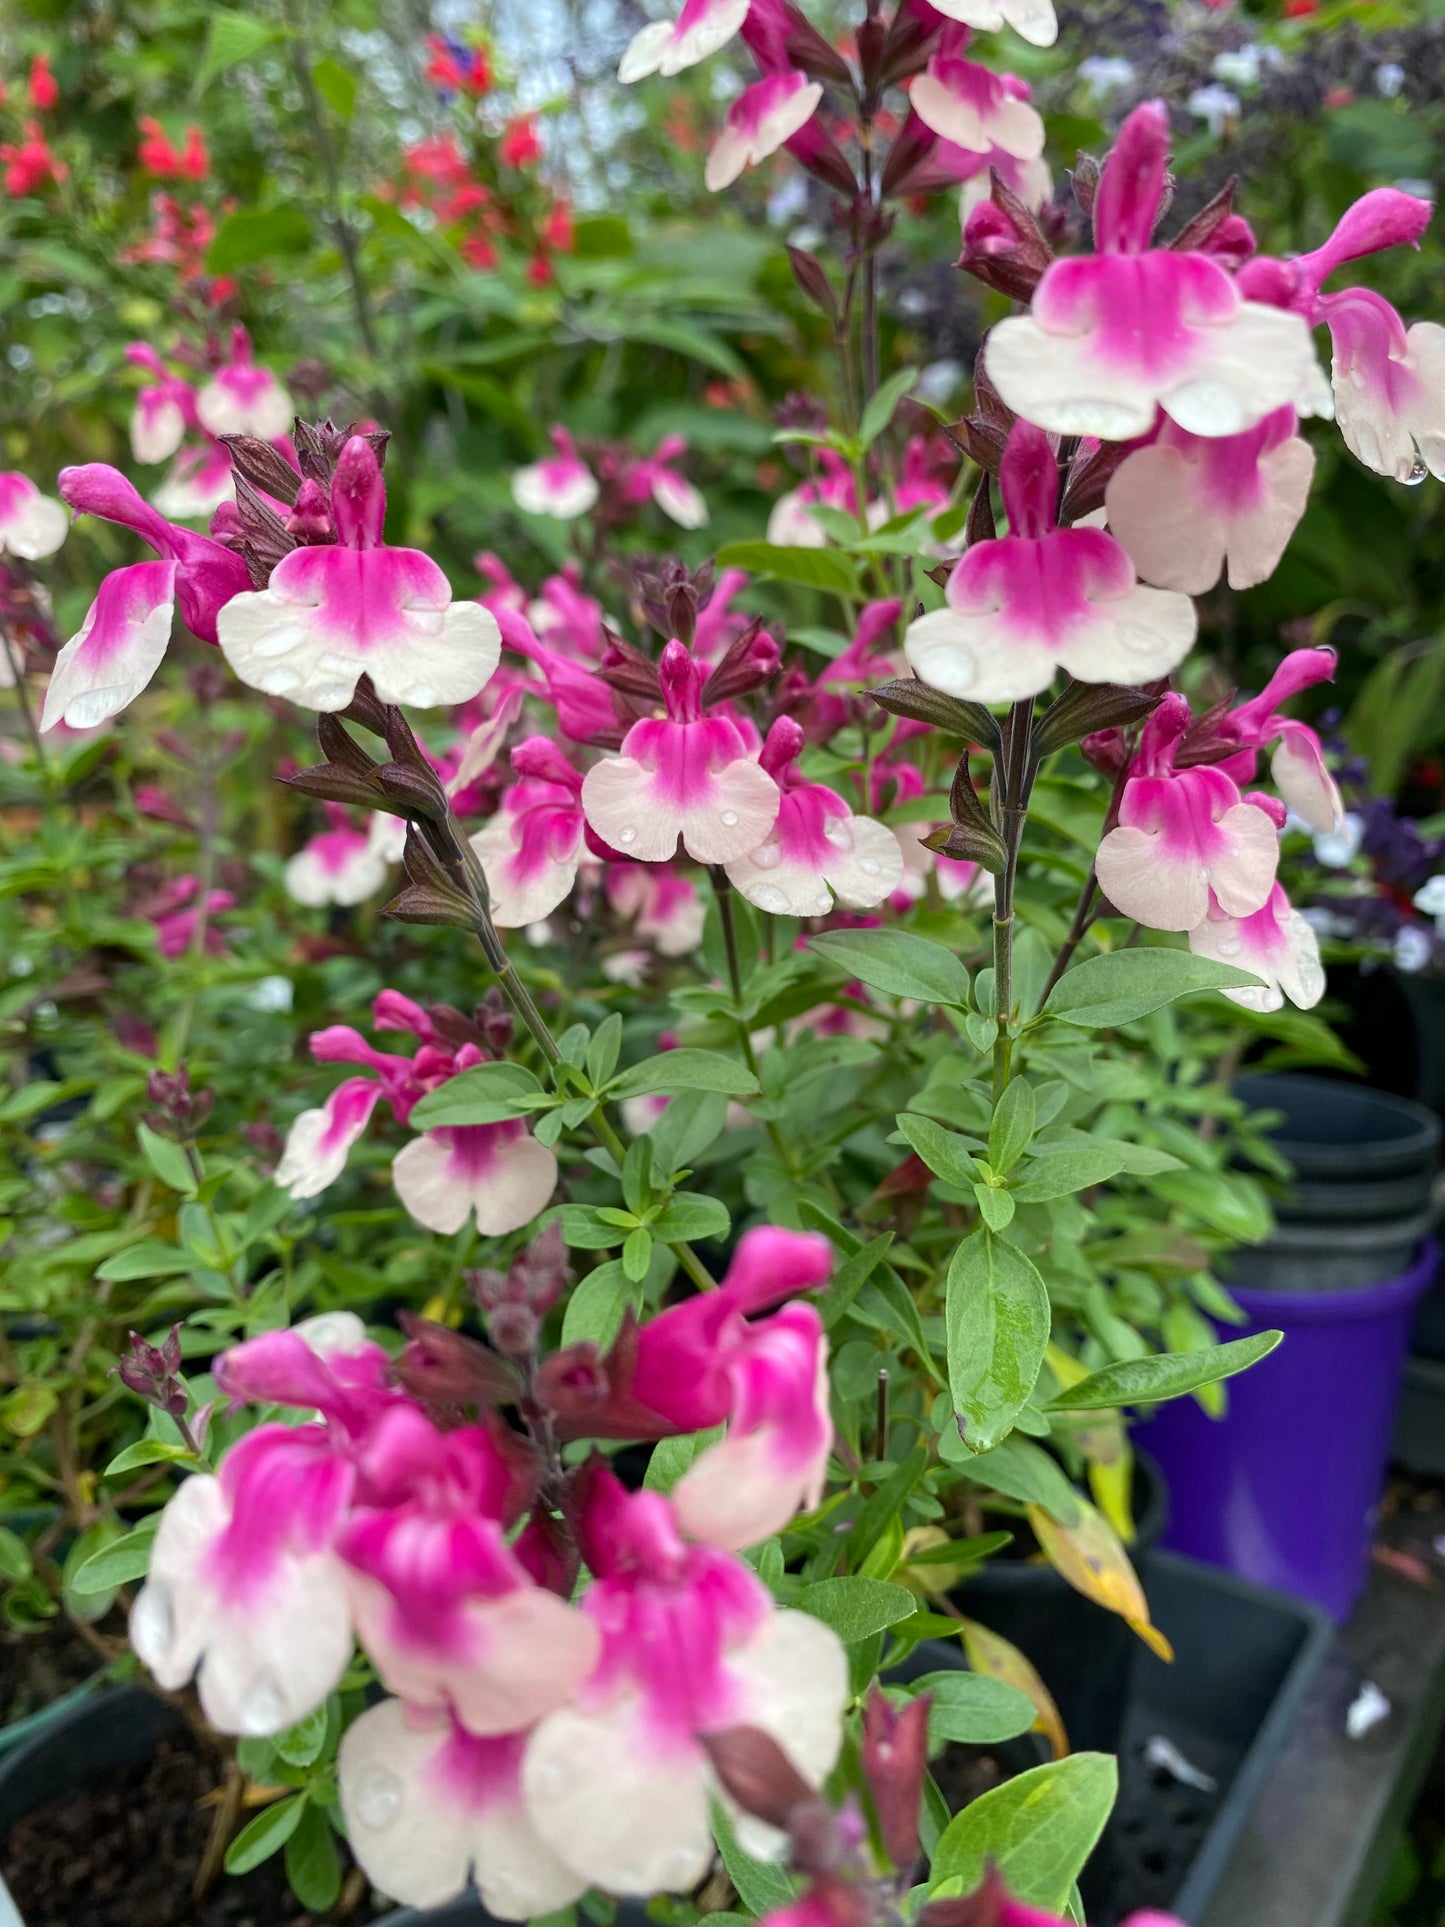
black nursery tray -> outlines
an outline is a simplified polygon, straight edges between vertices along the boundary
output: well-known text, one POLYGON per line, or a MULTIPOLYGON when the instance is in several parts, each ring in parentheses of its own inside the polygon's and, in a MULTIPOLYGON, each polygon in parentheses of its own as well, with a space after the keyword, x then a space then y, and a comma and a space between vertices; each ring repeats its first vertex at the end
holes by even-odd
POLYGON ((1081 1883, 1091 1927, 1112 1927, 1137 1910, 1158 1908, 1189 1924, 1199 1920, 1334 1637, 1334 1625, 1320 1609, 1176 1554, 1155 1551, 1146 1576, 1152 1617, 1174 1647, 1176 1661, 1169 1666, 1140 1646, 1120 1757, 1121 1787, 1118 1807, 1081 1883), (1148 1759, 1146 1749, 1154 1738, 1165 1739, 1190 1766, 1216 1783, 1213 1792, 1187 1785, 1148 1759))

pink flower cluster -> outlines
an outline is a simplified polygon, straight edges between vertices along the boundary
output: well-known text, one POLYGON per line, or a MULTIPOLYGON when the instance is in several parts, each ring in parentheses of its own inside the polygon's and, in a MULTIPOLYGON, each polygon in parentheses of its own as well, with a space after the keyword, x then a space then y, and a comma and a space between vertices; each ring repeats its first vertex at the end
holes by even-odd
POLYGON ((133 343, 126 349, 126 359, 153 379, 138 392, 129 428, 135 461, 148 465, 176 459, 154 497, 154 505, 164 516, 185 521, 209 516, 233 495, 230 458, 220 436, 244 434, 272 443, 294 460, 288 437, 295 411, 291 399, 274 373, 254 361, 248 332, 236 325, 225 347, 212 339, 203 355, 186 358, 201 365, 192 371, 205 377, 199 383, 172 369, 150 343, 133 343))
MULTIPOLYGON (((134 1648, 166 1688, 195 1677, 208 1719, 224 1733, 278 1734, 323 1703, 344 1676, 358 1640, 389 1695, 351 1724, 340 1752, 340 1794, 351 1846, 369 1879, 399 1900, 426 1907, 453 1898, 474 1877, 489 1910, 510 1920, 552 1912, 593 1886, 635 1896, 692 1888, 711 1862, 709 1735, 743 1723, 764 1729, 814 1787, 838 1757, 849 1678, 842 1644, 819 1620, 780 1609, 735 1550, 785 1527, 798 1507, 817 1504, 831 1442, 821 1321, 810 1306, 777 1302, 826 1283, 831 1258, 824 1239, 760 1227, 746 1235, 720 1288, 626 1330, 606 1360, 579 1346, 524 1365, 432 1327, 397 1370, 349 1312, 246 1341, 217 1362, 224 1396, 297 1415, 258 1424, 225 1453, 217 1473, 186 1478, 166 1507, 130 1624, 134 1648), (664 1437, 722 1424, 725 1436, 699 1453, 671 1494, 626 1491, 598 1457, 565 1474, 555 1456, 556 1439, 664 1437), (520 1397, 533 1437, 506 1425, 494 1407, 520 1397), (428 1400, 429 1365, 451 1358, 442 1406, 428 1400)), ((778 1852, 781 1836, 745 1817, 739 1824, 753 1853, 778 1852)))

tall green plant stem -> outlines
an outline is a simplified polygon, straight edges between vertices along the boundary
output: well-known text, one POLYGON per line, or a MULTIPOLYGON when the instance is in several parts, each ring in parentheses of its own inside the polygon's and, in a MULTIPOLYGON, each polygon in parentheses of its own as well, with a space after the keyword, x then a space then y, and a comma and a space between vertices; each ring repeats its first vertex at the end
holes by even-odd
MULTIPOLYGON (((761 1088, 761 1071, 743 1010, 743 986, 731 881, 722 865, 714 865, 709 871, 718 908, 740 1046, 747 1069, 761 1088)), ((788 1174, 798 1176, 797 1166, 776 1123, 770 1120, 764 1120, 765 1130, 774 1149, 788 1174)))
POLYGON ((1004 723, 994 778, 994 821, 1005 847, 1005 865, 996 880, 993 931, 994 979, 994 1010, 998 1027, 993 1056, 993 1100, 996 1105, 1006 1088, 1012 1072, 1012 1029, 1013 1007, 1012 961, 1015 932, 1015 891, 1018 863, 1035 769, 1031 743, 1034 702, 1032 697, 1014 703, 1004 723))

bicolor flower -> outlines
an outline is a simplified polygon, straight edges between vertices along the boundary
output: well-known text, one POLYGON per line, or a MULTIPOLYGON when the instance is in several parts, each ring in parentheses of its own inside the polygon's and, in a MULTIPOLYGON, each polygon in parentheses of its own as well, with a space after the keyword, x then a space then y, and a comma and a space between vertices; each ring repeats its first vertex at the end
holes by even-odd
POLYGON ((835 897, 849 908, 868 908, 882 902, 902 881, 903 860, 894 832, 872 818, 855 815, 842 797, 822 785, 808 781, 796 765, 804 743, 804 730, 789 716, 774 721, 760 757, 761 767, 777 781, 782 797, 776 821, 764 843, 726 866, 731 883, 755 906, 772 914, 811 917, 829 914, 835 897))
POLYGON ((354 1438, 387 1399, 388 1359, 351 1314, 341 1314, 240 1345, 220 1361, 217 1378, 226 1393, 309 1408, 322 1414, 321 1423, 260 1425, 229 1449, 216 1476, 196 1474, 184 1480, 165 1508, 152 1550, 149 1574, 131 1612, 130 1643, 162 1687, 177 1691, 195 1672, 203 1711, 221 1732, 258 1736, 283 1731, 323 1702, 350 1661, 353 1643, 345 1574, 334 1541, 355 1487, 354 1438))
POLYGON ((1098 529, 1056 527, 1058 473, 1055 452, 1044 432, 1020 420, 1011 431, 999 478, 1010 530, 1004 538, 977 543, 957 563, 947 581, 946 606, 911 623, 904 643, 909 661, 920 679, 947 694, 986 702, 1023 699, 1047 688, 1060 668, 1083 681, 1137 686, 1166 675, 1181 662, 1194 642, 1198 617, 1185 595, 1141 585, 1128 555, 1112 535, 1098 529))
POLYGON ((364 437, 352 436, 338 459, 330 494, 336 544, 295 548, 275 566, 266 589, 237 595, 219 613, 220 647, 243 683, 318 710, 335 711, 350 704, 360 675, 368 674, 382 702, 429 707, 465 701, 478 693, 498 666, 501 639, 495 618, 477 602, 453 600, 444 572, 421 551, 384 545, 385 488, 377 456, 364 437))
POLYGON ((471 1733, 445 1712, 424 1712, 390 1698, 364 1712, 345 1732, 338 1758, 338 1785, 348 1842, 364 1873, 376 1888, 411 1908, 431 1909, 458 1897, 472 1878, 489 1915, 504 1920, 528 1920, 551 1914, 580 1897, 589 1883, 563 1864, 535 1831, 522 1799, 521 1768, 526 1736, 520 1732, 483 1737, 471 1733))
POLYGON ((964 57, 969 31, 950 22, 944 28, 939 47, 908 89, 911 106, 925 125, 944 140, 976 154, 996 148, 1020 161, 1036 161, 1042 156, 1045 144, 1044 120, 1028 102, 1028 85, 1013 75, 1001 74, 964 57))
MULTIPOLYGON (((544 1718, 527 1742, 522 1771, 524 1798, 534 1829, 560 1859, 588 1883, 625 1896, 687 1891, 702 1879, 714 1855, 708 1802, 719 1789, 701 1738, 737 1724, 757 1725, 775 1739, 804 1778, 816 1786, 838 1758, 848 1686, 846 1654, 832 1630, 803 1613, 775 1611, 768 1591, 742 1562, 726 1552, 684 1541, 669 1499, 653 1491, 629 1494, 600 1466, 592 1474, 579 1525, 584 1557, 595 1576, 582 1605, 603 1636, 600 1662, 573 1702, 544 1718)), ((744 1815, 736 1825, 748 1851, 775 1854, 783 1843, 772 1830, 744 1815)))
POLYGON ((517 746, 511 753, 512 767, 523 780, 505 791, 497 817, 470 840, 486 874, 494 923, 503 928, 515 928, 541 921, 571 893, 584 851, 585 820, 581 804, 582 778, 555 743, 538 735, 517 746))
POLYGON ((1122 544, 1142 579, 1163 588, 1198 596, 1213 587, 1226 568, 1230 587, 1239 591, 1265 581, 1274 572, 1306 508, 1315 466, 1314 452, 1298 433, 1295 412, 1286 406, 1237 436, 1199 438, 1165 417, 1156 440, 1128 455, 1107 484, 1106 503, 1110 533, 1122 544))
POLYGON ((707 189, 715 192, 731 184, 747 168, 755 166, 782 147, 812 117, 822 97, 823 87, 799 71, 770 74, 748 86, 728 109, 724 127, 710 151, 704 172, 707 189))
POLYGON ((688 444, 679 436, 663 437, 652 455, 629 462, 623 474, 623 493, 630 502, 639 503, 650 498, 661 511, 680 527, 693 530, 707 525, 709 514, 704 498, 677 465, 688 444))
POLYGON ((0 471, 0 556, 9 555, 28 561, 41 559, 54 553, 64 542, 69 525, 63 504, 43 494, 27 476, 18 471, 0 471))
POLYGON ((348 1571, 351 1608, 359 1636, 384 1685, 416 1709, 453 1714, 469 1733, 486 1737, 515 1733, 565 1702, 592 1670, 601 1647, 596 1627, 554 1593, 536 1584, 508 1540, 508 1531, 532 1494, 515 1458, 484 1424, 440 1432, 419 1409, 402 1401, 382 1415, 368 1438, 364 1458, 367 1487, 336 1538, 348 1571))
POLYGON ((138 392, 130 424, 131 448, 137 463, 152 464, 167 460, 179 450, 187 429, 196 423, 194 397, 190 384, 167 368, 153 347, 144 343, 130 343, 125 350, 126 361, 151 373, 155 380, 138 392))
POLYGON ((208 519, 224 504, 234 501, 234 484, 228 451, 223 444, 208 439, 198 445, 182 448, 153 494, 152 505, 167 518, 179 521, 208 519))
POLYGON ((655 869, 645 865, 610 863, 605 872, 605 890, 609 902, 619 918, 635 920, 635 934, 665 958, 692 954, 702 941, 706 910, 693 879, 670 869, 655 869))
POLYGON ((133 529, 164 559, 113 570, 102 582, 81 629, 57 655, 40 724, 46 731, 62 721, 75 728, 92 727, 122 709, 149 684, 166 650, 176 603, 188 628, 202 641, 215 642, 219 610, 250 583, 243 559, 207 536, 176 526, 143 501, 131 484, 113 468, 99 464, 65 469, 58 480, 61 496, 79 513, 93 513, 133 529))
POLYGON ((588 513, 598 500, 598 485, 591 471, 577 452, 573 438, 564 427, 554 426, 549 432, 555 451, 554 455, 514 472, 512 479, 513 498, 519 508, 528 513, 551 516, 561 520, 574 520, 588 513))
POLYGON ((344 808, 334 803, 326 805, 328 828, 312 838, 287 862, 283 875, 288 895, 305 906, 339 905, 350 906, 363 902, 377 892, 387 880, 388 861, 370 831, 353 827, 344 808))
POLYGON ((1006 26, 1012 27, 1022 38, 1037 46, 1050 46, 1056 41, 1058 29, 1053 0, 930 0, 932 10, 952 20, 982 31, 994 31, 1006 26))
MULTIPOLYGON (((273 1181, 299 1199, 317 1195, 342 1174, 350 1148, 364 1132, 378 1102, 385 1102, 403 1126, 421 1097, 487 1058, 476 1043, 448 1044, 419 1005, 387 989, 372 1004, 377 1028, 409 1031, 421 1041, 413 1056, 377 1050, 350 1026, 334 1026, 312 1034, 309 1047, 317 1061, 355 1064, 372 1074, 343 1081, 323 1106, 302 1112, 292 1126, 273 1181)), ((434 1128, 415 1138, 394 1158, 392 1184, 410 1215, 429 1230, 450 1234, 460 1229, 474 1213, 480 1233, 496 1237, 527 1224, 546 1205, 557 1183, 557 1164, 553 1152, 532 1138, 521 1121, 434 1128)))
POLYGON ((629 84, 655 72, 669 77, 705 59, 729 42, 743 25, 749 10, 749 0, 686 0, 677 20, 648 23, 633 37, 618 68, 618 80, 629 84))
POLYGON ((618 742, 622 731, 611 687, 597 675, 595 663, 586 663, 540 641, 527 619, 512 609, 494 603, 496 623, 507 647, 535 664, 545 681, 546 698, 555 707, 561 731, 576 743, 618 742))
POLYGON ((1176 768, 1175 757, 1192 715, 1183 696, 1167 694, 1143 728, 1138 754, 1121 799, 1118 825, 1101 840, 1095 864, 1100 888, 1119 912, 1153 929, 1193 931, 1207 919, 1212 901, 1229 917, 1246 917, 1264 908, 1274 885, 1278 859, 1277 827, 1265 809, 1243 799, 1234 781, 1218 767, 1176 768))
POLYGON ((587 772, 581 792, 588 823, 608 845, 629 857, 648 863, 672 859, 680 839, 687 853, 702 863, 727 863, 745 855, 764 840, 776 821, 780 803, 779 787, 758 761, 737 724, 722 714, 703 716, 704 671, 679 640, 669 641, 658 665, 665 715, 635 722, 624 738, 619 756, 605 758, 587 772))
POLYGON ((195 411, 202 428, 215 437, 231 434, 250 435, 269 442, 288 434, 294 418, 294 404, 274 373, 254 362, 249 334, 240 325, 233 330, 230 361, 224 362, 196 396, 195 411))
POLYGON ((1226 989, 1223 994, 1243 1007, 1264 1013, 1281 1009, 1286 997, 1302 1010, 1315 1007, 1324 995, 1327 980, 1320 958, 1317 934, 1303 914, 1292 906, 1282 885, 1275 883, 1265 904, 1252 914, 1233 917, 1221 910, 1211 890, 1209 917, 1188 934, 1192 953, 1251 972, 1263 980, 1261 985, 1226 989))
POLYGON ((774 546, 825 547, 828 539, 822 527, 807 511, 816 504, 855 516, 859 513, 856 479, 850 466, 833 450, 818 451, 819 474, 778 498, 770 513, 766 534, 767 541, 774 546))
POLYGON ((1095 255, 1054 260, 1039 279, 1028 315, 1005 319, 990 332, 985 352, 987 370, 1003 401, 1019 415, 1055 433, 1121 440, 1148 434, 1160 407, 1183 428, 1199 436, 1237 435, 1285 405, 1305 414, 1329 414, 1333 406, 1304 321, 1281 308, 1243 299, 1224 265, 1206 253, 1155 248, 1151 242, 1165 187, 1169 149, 1168 114, 1161 102, 1141 105, 1127 119, 1101 172, 1094 205, 1095 255))
POLYGON ((1312 728, 1280 713, 1281 705, 1306 688, 1334 678, 1335 652, 1327 647, 1291 651, 1260 694, 1236 708, 1217 726, 1225 741, 1239 744, 1237 752, 1222 759, 1218 766, 1238 784, 1255 780, 1259 750, 1271 742, 1277 744, 1271 762, 1271 777, 1286 805, 1318 834, 1339 832, 1346 818, 1338 786, 1327 766, 1319 737, 1312 728))

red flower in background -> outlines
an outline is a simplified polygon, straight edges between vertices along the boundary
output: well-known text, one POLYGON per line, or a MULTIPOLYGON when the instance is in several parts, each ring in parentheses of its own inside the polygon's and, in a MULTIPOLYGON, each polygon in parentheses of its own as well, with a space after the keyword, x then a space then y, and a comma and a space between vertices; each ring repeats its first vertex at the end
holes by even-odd
POLYGON ((201 128, 193 123, 186 128, 185 147, 178 150, 155 117, 144 117, 140 122, 142 137, 138 151, 138 160, 143 169, 156 178, 185 178, 199 181, 207 177, 211 166, 201 128))
POLYGON ((542 158, 543 149, 537 130, 535 114, 524 114, 512 121, 502 134, 499 145, 499 159, 504 166, 520 169, 533 165, 542 158))
POLYGON ((3 183, 6 194, 17 197, 35 193, 48 182, 58 182, 68 176, 68 167, 51 153, 39 124, 33 121, 26 124, 24 141, 20 145, 0 144, 0 161, 5 164, 3 183))
POLYGON ((59 88, 50 69, 48 56, 42 53, 33 58, 28 81, 28 90, 31 103, 37 110, 45 111, 54 107, 59 99, 59 88))
POLYGON ((442 35, 434 34, 427 37, 426 43, 430 56, 425 72, 426 81, 442 90, 460 92, 474 98, 487 94, 492 84, 492 73, 487 53, 484 49, 467 47, 442 35))

